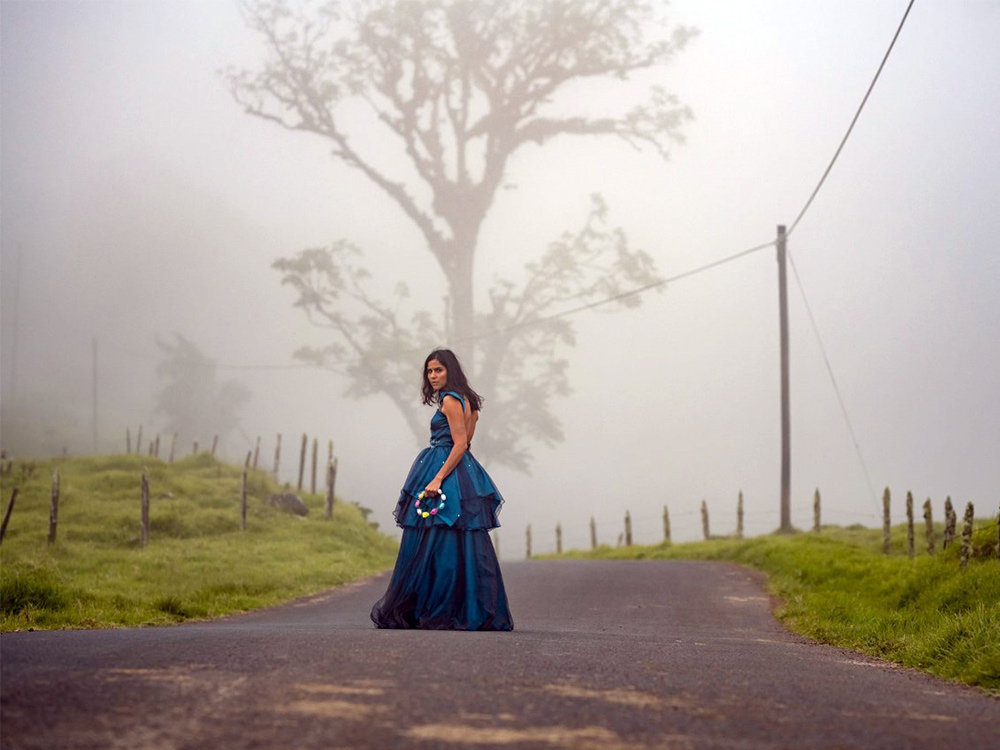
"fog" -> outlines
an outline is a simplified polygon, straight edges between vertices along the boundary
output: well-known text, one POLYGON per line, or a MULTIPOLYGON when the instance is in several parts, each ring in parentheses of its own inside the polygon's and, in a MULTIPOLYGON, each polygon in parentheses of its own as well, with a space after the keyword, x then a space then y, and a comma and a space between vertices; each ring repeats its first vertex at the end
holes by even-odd
MULTIPOLYGON (((166 421, 154 408, 159 338, 181 333, 217 362, 220 378, 240 380, 253 393, 236 431, 219 448, 224 459, 240 462, 257 434, 269 466, 276 432, 283 433, 283 479, 292 478, 300 434, 334 440, 339 462, 338 495, 362 503, 389 534, 398 490, 419 445, 387 397, 347 398, 342 375, 296 365, 295 349, 327 343, 328 334, 307 322, 271 261, 345 237, 363 247, 377 287, 389 293, 402 278, 435 310, 447 289, 438 266, 404 213, 358 172, 333 159, 322 140, 249 117, 233 100, 218 70, 259 65, 264 50, 230 2, 4 2, 0 8, 0 211, 2 294, 2 397, 5 408, 32 409, 48 453, 87 451, 91 433, 93 337, 98 339, 99 450, 122 451, 126 427, 153 435, 166 421)), ((995 514, 1000 490, 1000 117, 1000 2, 918 1, 836 167, 788 242, 876 493, 892 487, 897 521, 907 489, 918 499, 975 501, 979 516, 995 514)), ((616 87, 572 90, 586 106, 660 83, 695 113, 668 162, 614 139, 564 138, 517 153, 483 229, 476 261, 476 291, 539 254, 550 240, 582 223, 593 191, 606 197, 610 218, 669 277, 774 238, 777 224, 792 224, 834 153, 897 27, 906 2, 675 1, 670 17, 701 32, 671 64, 616 87)), ((639 309, 573 314, 577 345, 566 350, 572 393, 553 402, 566 436, 558 447, 535 446, 530 476, 486 463, 506 499, 499 536, 501 557, 523 556, 525 525, 532 524, 536 552, 553 549, 555 523, 562 522, 565 546, 589 545, 589 518, 597 518, 599 541, 615 543, 627 508, 639 543, 659 541, 663 504, 670 507, 675 541, 700 536, 699 504, 707 500, 715 534, 734 530, 737 492, 745 493, 747 534, 770 532, 779 524, 780 452, 777 264, 772 247, 645 294, 639 309)), ((813 489, 821 489, 825 522, 877 524, 878 507, 845 421, 798 288, 789 270, 793 524, 810 527, 813 489)), ((422 354, 413 354, 413 398, 417 400, 422 354)), ((491 429, 488 399, 479 430, 491 429)))

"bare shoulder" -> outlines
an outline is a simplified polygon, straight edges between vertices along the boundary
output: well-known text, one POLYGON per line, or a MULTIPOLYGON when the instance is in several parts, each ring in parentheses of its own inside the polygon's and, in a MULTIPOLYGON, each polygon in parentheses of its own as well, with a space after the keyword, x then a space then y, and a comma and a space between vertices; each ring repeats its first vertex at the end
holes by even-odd
POLYGON ((446 413, 452 412, 453 413, 463 413, 463 406, 460 400, 456 397, 450 394, 445 394, 441 404, 441 409, 446 413))

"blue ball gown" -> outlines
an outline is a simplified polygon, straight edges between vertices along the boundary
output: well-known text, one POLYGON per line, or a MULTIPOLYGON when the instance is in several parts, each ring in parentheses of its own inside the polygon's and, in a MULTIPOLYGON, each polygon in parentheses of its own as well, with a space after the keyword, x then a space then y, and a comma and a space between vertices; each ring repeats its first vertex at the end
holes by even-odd
MULTIPOLYGON (((441 491, 446 498, 417 503, 419 495, 445 462, 454 444, 446 416, 438 408, 430 422, 430 444, 417 455, 404 484, 393 516, 403 531, 399 552, 386 594, 372 607, 371 618, 378 628, 410 628, 452 630, 513 630, 513 625, 500 568, 489 534, 490 530, 499 526, 497 515, 503 503, 502 496, 485 470, 468 450, 456 467, 442 482, 441 491)), ((458 393, 446 392, 460 399, 464 411, 468 406, 458 393)))

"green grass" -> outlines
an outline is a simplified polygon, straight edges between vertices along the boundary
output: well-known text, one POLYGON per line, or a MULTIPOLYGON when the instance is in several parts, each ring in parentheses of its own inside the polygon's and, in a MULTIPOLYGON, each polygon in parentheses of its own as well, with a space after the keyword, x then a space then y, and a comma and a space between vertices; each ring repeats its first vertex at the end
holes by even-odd
POLYGON ((376 531, 356 505, 337 499, 331 522, 323 519, 323 496, 299 493, 311 511, 303 519, 264 504, 269 495, 282 490, 262 472, 251 472, 248 484, 248 530, 239 531, 240 467, 223 465, 205 453, 169 464, 143 456, 113 456, 16 463, 0 480, 4 511, 15 483, 20 490, 0 553, 0 630, 157 625, 217 616, 274 604, 316 592, 387 569, 395 558, 397 543, 376 531), (150 474, 150 538, 146 547, 139 546, 140 479, 143 466, 150 474), (56 544, 46 544, 52 470, 60 470, 61 493, 56 544))
POLYGON ((974 557, 965 571, 960 569, 957 543, 942 552, 938 529, 938 555, 931 557, 924 548, 913 561, 905 553, 905 527, 893 528, 890 556, 882 555, 880 529, 826 527, 818 534, 772 535, 743 540, 723 539, 684 544, 611 548, 605 546, 591 552, 572 551, 563 557, 591 557, 611 559, 697 559, 734 561, 768 573, 772 591, 782 601, 775 614, 793 630, 828 644, 854 649, 1000 694, 1000 561, 995 559, 996 519, 978 520, 974 543, 974 557))

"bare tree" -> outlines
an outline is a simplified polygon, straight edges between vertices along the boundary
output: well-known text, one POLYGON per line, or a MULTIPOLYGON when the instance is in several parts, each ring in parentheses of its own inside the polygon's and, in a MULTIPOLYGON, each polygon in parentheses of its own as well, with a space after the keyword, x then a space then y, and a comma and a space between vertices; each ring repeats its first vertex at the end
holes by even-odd
POLYGON ((390 197, 419 230, 447 280, 449 331, 442 331, 426 311, 407 321, 367 290, 357 248, 343 239, 328 248, 310 249, 274 264, 300 293, 296 304, 339 335, 330 347, 300 351, 299 356, 325 362, 351 353, 352 394, 384 393, 394 400, 417 432, 423 432, 399 385, 413 386, 411 349, 450 340, 459 348, 491 403, 502 405, 491 421, 491 457, 526 470, 525 431, 549 444, 561 439, 559 424, 547 407, 549 397, 568 390, 564 361, 557 356, 558 346, 573 343, 570 323, 548 317, 568 302, 582 303, 656 278, 649 256, 629 248, 622 232, 608 227, 605 204, 596 196, 584 227, 553 242, 537 261, 527 264, 522 282, 499 280, 489 292, 489 307, 481 311, 474 301, 473 271, 480 231, 514 155, 528 144, 542 145, 559 136, 613 136, 666 158, 691 112, 660 87, 627 111, 599 116, 569 112, 560 100, 567 88, 598 79, 625 80, 634 72, 665 64, 684 46, 692 32, 682 27, 669 32, 659 7, 644 0, 541 0, 534 2, 471 0, 366 0, 303 5, 283 0, 249 0, 242 5, 247 24, 266 42, 270 57, 255 71, 229 69, 226 74, 234 97, 251 115, 328 140, 335 158, 358 170, 390 197), (358 127, 358 104, 395 144, 401 157, 390 170, 383 154, 366 152, 358 127), (502 413, 509 429, 493 420, 502 413))

